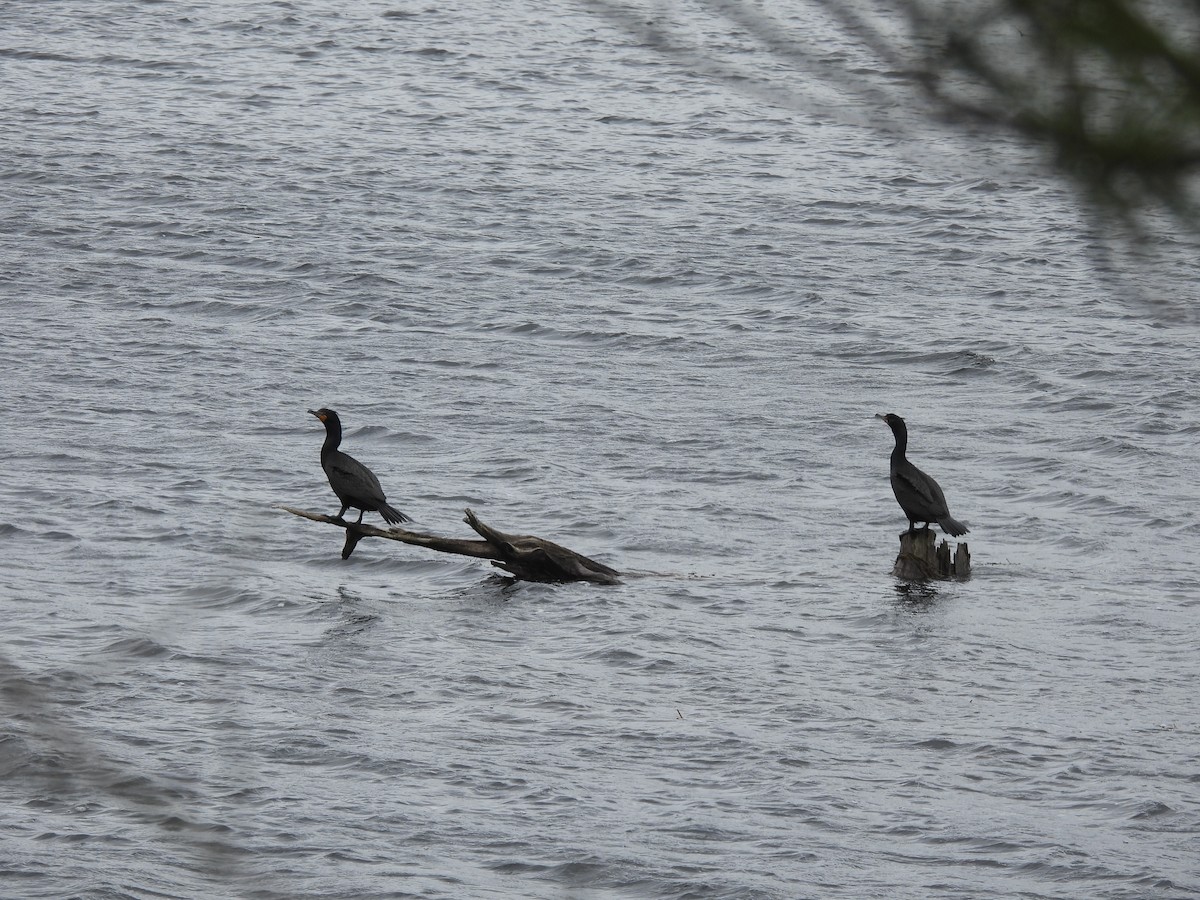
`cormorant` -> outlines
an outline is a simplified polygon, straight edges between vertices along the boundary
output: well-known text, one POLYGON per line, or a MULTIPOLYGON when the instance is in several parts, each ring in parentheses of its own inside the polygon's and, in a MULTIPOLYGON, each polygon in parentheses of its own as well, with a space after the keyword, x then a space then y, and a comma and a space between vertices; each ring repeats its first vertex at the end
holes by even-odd
POLYGON ((342 436, 342 428, 338 414, 331 409, 307 410, 322 422, 326 429, 326 437, 320 453, 321 463, 333 490, 342 504, 338 518, 342 518, 349 507, 360 509, 357 523, 361 523, 363 512, 368 511, 379 511, 386 523, 393 524, 410 521, 410 517, 387 504, 385 495, 378 479, 370 469, 339 449, 342 436))
POLYGON ((909 521, 909 533, 913 532, 917 521, 923 522, 926 530, 931 522, 937 522, 944 532, 952 536, 961 536, 970 530, 951 516, 942 490, 935 480, 917 467, 906 458, 907 430, 904 419, 894 414, 876 414, 890 427, 895 437, 895 445, 890 458, 890 482, 897 500, 909 521))

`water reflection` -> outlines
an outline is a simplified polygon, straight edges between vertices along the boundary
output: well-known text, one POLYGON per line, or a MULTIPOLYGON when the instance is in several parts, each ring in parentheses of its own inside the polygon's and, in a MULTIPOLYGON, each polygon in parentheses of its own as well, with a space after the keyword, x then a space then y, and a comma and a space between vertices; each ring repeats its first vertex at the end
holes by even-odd
POLYGON ((930 611, 936 606, 941 595, 936 585, 930 582, 898 582, 894 587, 898 605, 909 611, 930 611))

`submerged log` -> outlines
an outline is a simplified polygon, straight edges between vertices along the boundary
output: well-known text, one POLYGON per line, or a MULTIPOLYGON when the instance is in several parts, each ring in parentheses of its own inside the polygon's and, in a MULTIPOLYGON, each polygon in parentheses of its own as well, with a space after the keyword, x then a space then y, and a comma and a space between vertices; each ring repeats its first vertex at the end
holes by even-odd
POLYGON ((482 523, 470 509, 466 509, 464 521, 481 536, 483 540, 457 539, 411 531, 399 526, 384 529, 368 524, 359 524, 337 517, 281 506, 284 510, 301 517, 342 527, 346 530, 346 538, 342 553, 342 559, 348 559, 361 539, 368 537, 378 537, 424 547, 437 551, 492 560, 492 564, 520 580, 554 583, 584 581, 600 584, 618 584, 620 575, 618 571, 550 541, 532 536, 506 534, 482 523))
POLYGON ((964 542, 959 542, 952 556, 950 547, 945 538, 935 547, 936 535, 930 528, 900 533, 900 551, 894 564, 893 576, 914 581, 933 579, 967 579, 970 574, 970 555, 968 545, 964 542))

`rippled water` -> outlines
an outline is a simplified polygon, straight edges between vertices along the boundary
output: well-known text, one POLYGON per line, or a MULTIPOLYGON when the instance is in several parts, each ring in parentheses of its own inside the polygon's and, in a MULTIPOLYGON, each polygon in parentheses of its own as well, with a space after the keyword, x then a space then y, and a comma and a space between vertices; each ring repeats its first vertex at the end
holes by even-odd
MULTIPOLYGON (((6 4, 0 134, 4 501, 3 800, 0 894, 15 897, 1190 897, 1200 893, 1195 552, 1200 531, 1195 244, 1180 236, 1141 269, 1103 252, 1067 193, 1021 148, 913 127, 904 138, 869 127, 848 98, 845 118, 782 105, 760 87, 709 76, 600 9, 360 2, 6 4), (630 573, 621 587, 506 585, 483 562, 370 540, 343 563, 340 531, 282 514, 278 503, 336 511, 318 462, 321 404, 342 412, 348 449, 376 469, 392 501, 430 531, 464 537, 463 506, 502 529, 544 535, 630 573), (889 576, 903 516, 890 495, 883 410, 908 417, 912 458, 940 478, 955 516, 971 524, 972 581, 919 588, 889 576)), ((778 84, 795 75, 740 31, 701 8, 652 8, 702 47, 778 84)), ((860 51, 833 32, 817 41, 816 65, 857 66, 860 51)))

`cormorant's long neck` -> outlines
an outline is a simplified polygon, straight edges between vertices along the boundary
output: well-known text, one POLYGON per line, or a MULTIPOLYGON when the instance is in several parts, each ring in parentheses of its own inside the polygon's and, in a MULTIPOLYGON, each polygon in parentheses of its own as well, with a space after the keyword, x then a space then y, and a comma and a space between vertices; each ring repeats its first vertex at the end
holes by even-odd
POLYGON ((889 423, 891 425, 895 440, 895 445, 891 455, 891 463, 895 464, 906 460, 907 434, 907 430, 904 423, 889 423))
POLYGON ((339 447, 342 436, 342 432, 340 421, 327 418, 324 422, 326 430, 326 437, 321 450, 321 455, 324 456, 334 451, 339 447))

